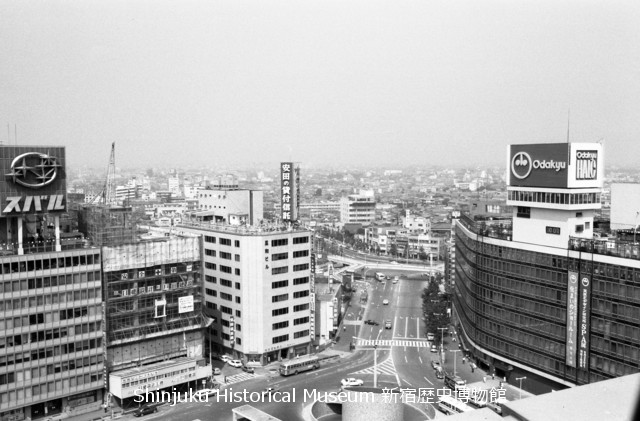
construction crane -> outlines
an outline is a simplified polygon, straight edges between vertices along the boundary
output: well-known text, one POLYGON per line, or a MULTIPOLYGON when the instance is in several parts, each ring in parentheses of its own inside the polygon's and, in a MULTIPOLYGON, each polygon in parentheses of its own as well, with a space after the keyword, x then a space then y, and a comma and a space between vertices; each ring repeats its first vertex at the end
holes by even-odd
POLYGON ((91 202, 91 204, 96 204, 100 203, 108 206, 112 206, 116 204, 115 185, 115 142, 113 142, 111 146, 111 151, 109 163, 107 171, 107 175, 105 185, 101 193, 95 196, 95 198, 91 202))

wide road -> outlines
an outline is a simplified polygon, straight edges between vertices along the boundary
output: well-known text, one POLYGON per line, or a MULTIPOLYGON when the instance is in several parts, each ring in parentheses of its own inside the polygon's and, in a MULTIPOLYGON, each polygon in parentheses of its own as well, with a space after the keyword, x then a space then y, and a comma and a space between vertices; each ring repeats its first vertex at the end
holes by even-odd
MULTIPOLYGON (((207 403, 181 403, 172 407, 165 405, 158 412, 144 418, 181 421, 185 420, 220 421, 232 420, 231 409, 247 403, 273 416, 287 421, 304 420, 303 414, 313 402, 309 395, 314 390, 321 392, 331 392, 339 390, 341 378, 351 377, 362 379, 366 386, 374 386, 374 353, 377 360, 378 387, 414 389, 417 394, 419 388, 442 387, 442 381, 436 379, 429 360, 437 354, 431 354, 424 330, 421 313, 421 293, 426 284, 426 278, 418 274, 407 277, 398 272, 400 279, 395 285, 392 280, 381 282, 370 280, 369 301, 363 319, 372 319, 380 324, 375 326, 365 324, 349 326, 358 337, 358 348, 349 356, 323 365, 320 369, 288 377, 282 377, 274 373, 231 385, 226 389, 235 392, 247 392, 247 397, 258 397, 259 402, 236 401, 232 402, 218 401, 212 396, 207 403), (295 402, 264 402, 260 397, 265 387, 275 387, 280 391, 292 394, 295 388, 295 402), (374 352, 372 344, 374 340, 387 341, 374 352), (385 322, 390 320, 393 326, 386 330, 385 322), (389 301, 385 306, 384 299, 389 301)), ((433 410, 426 409, 429 417, 433 417, 433 410)), ((394 271, 385 271, 393 279, 394 271)), ((350 340, 344 336, 343 341, 350 340)))

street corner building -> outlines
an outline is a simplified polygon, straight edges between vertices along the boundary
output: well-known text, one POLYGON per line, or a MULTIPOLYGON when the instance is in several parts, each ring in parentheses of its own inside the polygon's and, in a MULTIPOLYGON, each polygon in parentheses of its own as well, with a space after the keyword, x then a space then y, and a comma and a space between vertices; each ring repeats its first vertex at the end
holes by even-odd
POLYGON ((61 230, 61 218, 65 218, 67 210, 65 147, 0 146, 0 420, 37 419, 64 413, 73 415, 98 409, 102 403, 105 384, 103 328, 102 322, 101 257, 100 249, 90 247, 78 236, 61 230))
POLYGON ((585 384, 638 372, 640 368, 640 252, 638 244, 628 230, 611 231, 613 224, 599 216, 604 177, 603 146, 597 143, 564 143, 556 144, 510 145, 507 156, 507 205, 512 207, 512 216, 462 214, 455 224, 455 278, 454 315, 460 331, 464 349, 484 368, 510 381, 526 373, 526 389, 539 392, 585 384))

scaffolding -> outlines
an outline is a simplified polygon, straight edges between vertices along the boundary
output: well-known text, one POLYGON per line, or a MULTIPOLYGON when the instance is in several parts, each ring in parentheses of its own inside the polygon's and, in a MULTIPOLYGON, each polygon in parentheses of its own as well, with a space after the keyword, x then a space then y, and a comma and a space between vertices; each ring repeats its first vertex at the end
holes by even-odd
POLYGON ((95 205, 89 204, 80 206, 78 210, 78 228, 94 246, 110 246, 136 242, 136 223, 132 208, 128 207, 103 205, 95 205))

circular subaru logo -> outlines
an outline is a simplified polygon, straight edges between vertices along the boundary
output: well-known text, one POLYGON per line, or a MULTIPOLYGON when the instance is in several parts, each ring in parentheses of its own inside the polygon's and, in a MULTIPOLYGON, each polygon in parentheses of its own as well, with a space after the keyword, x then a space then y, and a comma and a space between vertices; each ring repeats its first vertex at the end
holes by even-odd
POLYGON ((31 188, 39 188, 48 185, 54 181, 58 173, 58 168, 62 166, 57 163, 56 158, 46 154, 35 152, 29 152, 20 155, 13 159, 10 168, 11 172, 5 175, 11 177, 13 182, 31 188))
POLYGON ((511 171, 514 176, 519 179, 523 179, 529 176, 531 172, 532 168, 532 162, 531 158, 529 154, 525 152, 517 152, 513 157, 511 163, 511 171))

